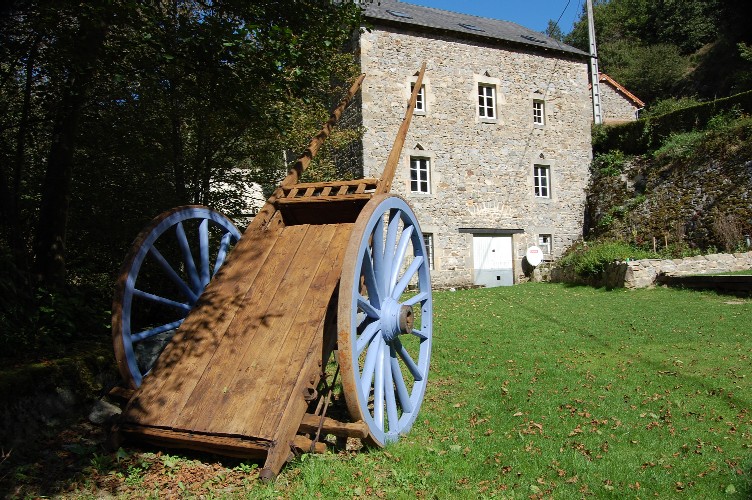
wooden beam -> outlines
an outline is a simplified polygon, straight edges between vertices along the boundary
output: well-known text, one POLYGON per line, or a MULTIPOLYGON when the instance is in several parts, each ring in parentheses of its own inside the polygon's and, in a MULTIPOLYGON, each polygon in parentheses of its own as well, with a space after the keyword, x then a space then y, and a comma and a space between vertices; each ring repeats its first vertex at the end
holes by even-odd
POLYGON ((313 138, 306 149, 297 160, 295 164, 290 170, 284 180, 282 181, 281 186, 288 186, 297 183, 301 175, 307 168, 313 158, 317 153, 321 146, 329 136, 336 123, 359 89, 366 75, 362 73, 355 81, 349 90, 346 96, 332 112, 329 119, 324 125, 317 135, 313 138))
POLYGON ((310 141, 309 145, 290 170, 279 186, 267 200, 262 208, 247 227, 246 232, 258 228, 263 228, 268 225, 276 211, 275 203, 278 198, 284 197, 283 188, 295 185, 323 143, 329 136, 334 126, 359 89, 366 75, 362 73, 355 81, 344 98, 332 112, 329 119, 315 137, 310 141))
POLYGON ((388 193, 391 187, 402 150, 413 114, 418 93, 422 85, 423 78, 426 67, 425 61, 421 67, 418 77, 413 89, 404 118, 396 137, 393 146, 387 159, 385 168, 376 190, 376 194, 388 193))
MULTIPOLYGON (((321 427, 322 435, 330 434, 343 437, 364 438, 368 437, 368 427, 366 423, 362 421, 351 423, 341 422, 325 416, 321 427)), ((321 422, 321 417, 313 414, 305 414, 300 425, 298 432, 309 433, 316 433, 321 422)))
POLYGON ((315 443, 310 439, 304 436, 296 435, 293 440, 292 445, 298 452, 303 453, 310 453, 313 451, 313 453, 323 454, 327 451, 327 447, 326 443, 320 442, 315 443), (313 450, 311 450, 313 443, 313 450))

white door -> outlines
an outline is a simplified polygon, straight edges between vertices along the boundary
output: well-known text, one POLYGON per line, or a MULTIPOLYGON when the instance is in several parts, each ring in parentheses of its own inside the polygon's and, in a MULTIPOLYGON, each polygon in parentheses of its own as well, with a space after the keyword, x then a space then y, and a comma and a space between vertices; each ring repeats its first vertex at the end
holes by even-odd
POLYGON ((488 287, 503 286, 511 286, 513 282, 513 249, 511 236, 479 236, 473 235, 474 284, 488 287))

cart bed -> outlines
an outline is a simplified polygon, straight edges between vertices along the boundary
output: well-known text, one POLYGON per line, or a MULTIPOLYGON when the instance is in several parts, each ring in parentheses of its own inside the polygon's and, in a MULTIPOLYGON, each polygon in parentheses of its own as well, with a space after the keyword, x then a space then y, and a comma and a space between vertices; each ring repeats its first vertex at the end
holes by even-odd
POLYGON ((214 279, 199 300, 125 409, 121 423, 122 430, 161 443, 172 441, 175 445, 194 440, 192 447, 211 451, 238 448, 234 454, 254 456, 253 449, 267 449, 279 440, 294 436, 307 409, 306 396, 319 382, 325 340, 322 336, 329 306, 340 276, 343 256, 354 224, 285 225, 279 211, 265 230, 248 230, 220 272, 222 279, 214 279))

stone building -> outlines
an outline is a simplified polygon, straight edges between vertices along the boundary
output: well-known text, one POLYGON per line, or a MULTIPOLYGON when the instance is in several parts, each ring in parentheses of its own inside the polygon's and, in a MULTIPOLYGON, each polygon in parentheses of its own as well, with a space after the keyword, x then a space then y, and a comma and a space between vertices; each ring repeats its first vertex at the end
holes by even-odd
POLYGON ((605 73, 599 73, 600 91, 602 116, 604 124, 617 124, 637 120, 639 116, 639 111, 643 109, 646 104, 605 73))
POLYGON ((363 154, 365 176, 380 177, 421 63, 427 62, 426 76, 391 191, 406 197, 415 211, 428 243, 434 286, 509 285, 523 279, 528 269, 522 261, 529 246, 538 245, 549 259, 555 259, 581 235, 591 149, 592 111, 588 87, 588 59, 585 53, 513 23, 416 6, 394 0, 369 3, 365 12, 371 27, 359 36, 359 58, 366 77, 361 96, 362 119, 364 127, 363 154))

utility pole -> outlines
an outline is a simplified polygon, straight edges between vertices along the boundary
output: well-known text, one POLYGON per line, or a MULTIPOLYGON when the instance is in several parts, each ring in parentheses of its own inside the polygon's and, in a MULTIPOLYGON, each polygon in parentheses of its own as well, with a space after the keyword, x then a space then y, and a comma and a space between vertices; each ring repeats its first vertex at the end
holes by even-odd
POLYGON ((602 124, 602 115, 600 95, 599 75, 597 51, 596 46, 594 22, 592 0, 587 0, 588 32, 589 36, 590 58, 591 81, 593 114, 594 124, 602 124))

